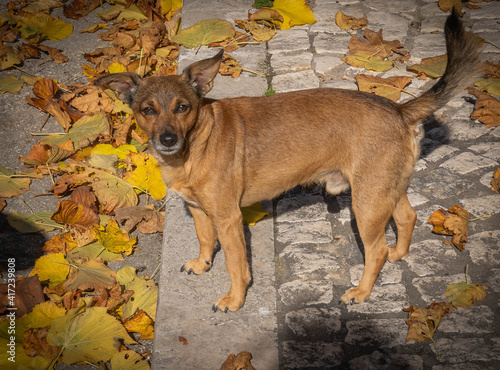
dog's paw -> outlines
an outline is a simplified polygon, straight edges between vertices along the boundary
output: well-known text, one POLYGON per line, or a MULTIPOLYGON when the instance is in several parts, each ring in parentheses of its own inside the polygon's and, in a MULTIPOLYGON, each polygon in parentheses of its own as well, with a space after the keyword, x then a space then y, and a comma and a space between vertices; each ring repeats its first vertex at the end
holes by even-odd
POLYGON ((218 299, 211 309, 215 312, 219 310, 224 312, 226 313, 229 311, 233 311, 233 312, 237 311, 242 307, 244 302, 244 298, 240 298, 234 297, 227 293, 227 294, 218 299))
POLYGON ((369 298, 371 291, 366 292, 368 291, 363 290, 358 287, 355 287, 350 289, 341 297, 341 301, 346 304, 349 304, 360 303, 369 298))
POLYGON ((194 274, 198 275, 210 269, 212 265, 210 261, 207 261, 203 259, 192 259, 186 263, 182 266, 180 271, 182 272, 187 271, 188 274, 194 273, 194 274))
POLYGON ((398 252, 397 248, 395 247, 389 247, 388 249, 389 251, 387 260, 392 263, 393 262, 395 262, 401 259, 403 259, 407 257, 409 253, 408 252, 404 253, 398 252))

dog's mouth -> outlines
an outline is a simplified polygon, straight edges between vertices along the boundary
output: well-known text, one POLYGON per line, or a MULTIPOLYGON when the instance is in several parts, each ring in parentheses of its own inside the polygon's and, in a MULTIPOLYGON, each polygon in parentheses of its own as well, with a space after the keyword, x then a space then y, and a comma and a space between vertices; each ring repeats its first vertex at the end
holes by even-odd
POLYGON ((166 132, 162 134, 157 138, 151 140, 153 145, 157 152, 163 155, 171 155, 175 154, 182 148, 184 141, 183 136, 180 136, 175 133, 171 132, 166 132))

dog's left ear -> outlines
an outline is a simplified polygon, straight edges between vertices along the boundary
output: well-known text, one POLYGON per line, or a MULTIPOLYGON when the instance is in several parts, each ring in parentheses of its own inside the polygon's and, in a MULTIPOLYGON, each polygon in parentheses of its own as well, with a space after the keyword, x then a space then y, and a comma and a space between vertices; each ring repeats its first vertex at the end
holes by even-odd
POLYGON ((222 49, 218 54, 211 58, 194 63, 184 69, 182 74, 195 89, 197 93, 200 97, 209 92, 212 88, 213 84, 213 80, 217 74, 221 63, 224 51, 222 49))
POLYGON ((141 80, 141 77, 135 73, 127 72, 122 73, 114 73, 103 76, 94 81, 94 84, 98 86, 102 86, 106 85, 117 94, 117 97, 124 102, 131 105, 138 86, 141 80))

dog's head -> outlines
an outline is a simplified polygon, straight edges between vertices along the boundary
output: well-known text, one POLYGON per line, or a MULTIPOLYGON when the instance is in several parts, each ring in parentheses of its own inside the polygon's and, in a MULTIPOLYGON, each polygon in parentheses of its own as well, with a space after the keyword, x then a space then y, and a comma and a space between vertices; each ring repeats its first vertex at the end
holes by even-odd
POLYGON ((210 91, 213 85, 213 80, 218 72, 223 54, 223 50, 213 57, 192 64, 185 69, 181 75, 175 76, 169 76, 151 77, 142 79, 139 75, 131 72, 110 74, 96 80, 95 84, 99 86, 107 86, 116 93, 119 99, 127 103, 132 109, 139 125, 147 134, 156 151, 164 156, 174 155, 181 152, 185 146, 187 135, 196 124, 200 102, 204 95, 210 91))

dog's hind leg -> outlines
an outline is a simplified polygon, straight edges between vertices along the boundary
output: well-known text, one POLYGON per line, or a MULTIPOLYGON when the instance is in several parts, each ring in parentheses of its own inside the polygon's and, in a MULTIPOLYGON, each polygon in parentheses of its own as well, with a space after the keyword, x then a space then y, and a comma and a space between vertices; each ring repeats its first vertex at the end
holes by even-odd
POLYGON ((408 256, 412 234, 417 218, 416 213, 411 206, 408 200, 406 192, 404 192, 396 204, 393 214, 393 218, 397 227, 397 243, 395 247, 390 247, 388 259, 390 262, 394 262, 400 259, 408 256))
POLYGON ((384 196, 384 192, 365 191, 365 195, 361 198, 357 189, 353 187, 352 195, 353 197, 353 207, 359 232, 364 246, 365 258, 365 262, 363 274, 358 286, 348 290, 340 299, 345 303, 362 302, 370 296, 374 284, 388 256, 388 249, 385 236, 385 227, 392 214, 393 210, 392 202, 384 196))
POLYGON ((211 220, 202 209, 192 206, 188 206, 193 217, 195 225, 196 231, 200 246, 200 253, 198 258, 190 260, 182 266, 181 271, 187 271, 189 275, 192 271, 195 274, 200 274, 211 268, 213 253, 217 240, 216 230, 211 220))

